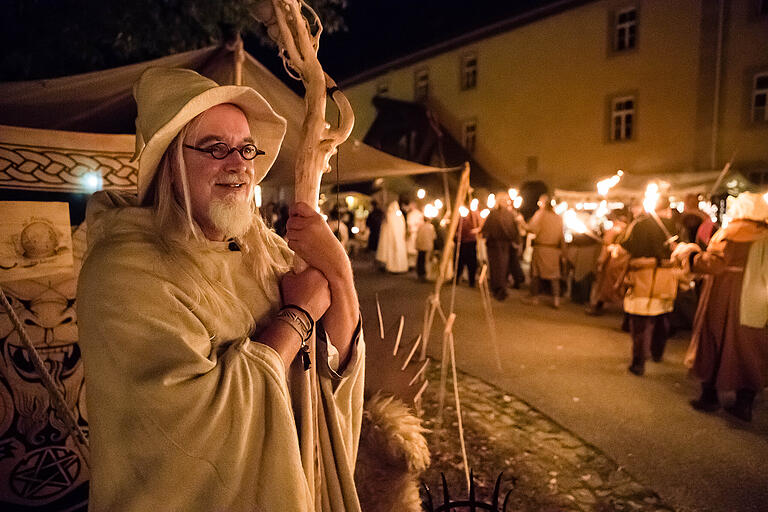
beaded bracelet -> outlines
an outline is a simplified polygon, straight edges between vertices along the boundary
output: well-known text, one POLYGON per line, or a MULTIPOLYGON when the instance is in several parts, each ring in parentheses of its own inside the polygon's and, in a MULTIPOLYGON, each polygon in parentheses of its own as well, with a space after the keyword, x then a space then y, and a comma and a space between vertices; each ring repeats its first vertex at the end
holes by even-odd
POLYGON ((311 368, 310 347, 308 342, 314 330, 314 321, 309 313, 304 309, 294 304, 288 304, 283 306, 278 314, 277 318, 289 324, 299 335, 301 339, 300 353, 305 371, 311 368), (303 322, 300 318, 299 312, 305 317, 303 322))

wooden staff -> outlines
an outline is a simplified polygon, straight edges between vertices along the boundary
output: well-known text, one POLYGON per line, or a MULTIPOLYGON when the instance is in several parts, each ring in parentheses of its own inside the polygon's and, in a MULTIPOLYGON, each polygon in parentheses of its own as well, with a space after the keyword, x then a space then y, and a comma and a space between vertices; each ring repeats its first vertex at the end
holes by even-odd
POLYGON ((287 71, 296 73, 305 86, 305 114, 297 157, 294 166, 295 188, 294 199, 308 204, 316 209, 318 205, 319 188, 322 174, 330 169, 330 159, 337 149, 350 135, 354 124, 354 115, 350 103, 337 87, 335 82, 324 72, 317 57, 318 44, 322 26, 316 14, 306 3, 295 0, 265 0, 255 7, 254 16, 267 26, 268 33, 278 45, 287 71), (330 95, 340 112, 340 122, 338 127, 332 128, 325 118, 327 95, 330 95), (313 19, 311 24, 302 13, 302 8, 313 19), (310 27, 315 27, 315 34, 310 27))
MULTIPOLYGON (((305 113, 294 170, 295 187, 294 201, 308 203, 314 210, 318 208, 319 188, 323 173, 330 169, 330 158, 336 151, 338 146, 348 138, 354 125, 354 115, 350 104, 331 78, 323 70, 317 57, 317 52, 322 26, 316 13, 302 0, 263 0, 254 6, 253 17, 265 24, 269 35, 278 45, 285 69, 290 75, 302 81, 305 88, 305 113), (327 95, 330 95, 339 110, 339 127, 333 128, 325 119, 327 95), (302 12, 302 8, 311 19, 311 24, 302 12)), ((308 481, 319 481, 318 465, 322 462, 319 439, 319 412, 323 407, 319 392, 316 361, 317 355, 315 335, 310 338, 310 357, 313 364, 297 384, 308 390, 311 403, 304 404, 311 407, 314 448, 311 455, 309 449, 301 459, 308 481)), ((307 263, 295 256, 293 265, 294 271, 299 272, 307 268, 307 263)), ((300 442, 311 442, 300 434, 300 442)))

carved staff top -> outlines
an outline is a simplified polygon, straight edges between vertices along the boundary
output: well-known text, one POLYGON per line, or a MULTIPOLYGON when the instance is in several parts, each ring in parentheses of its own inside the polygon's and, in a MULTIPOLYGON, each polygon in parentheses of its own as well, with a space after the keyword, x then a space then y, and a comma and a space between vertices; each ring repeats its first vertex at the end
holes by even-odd
POLYGON ((354 124, 354 116, 351 106, 334 82, 323 70, 317 56, 322 25, 316 13, 302 0, 263 0, 254 7, 254 17, 266 26, 268 34, 278 46, 286 69, 290 75, 302 81, 305 87, 305 116, 302 128, 299 148, 294 166, 295 188, 294 200, 305 202, 317 209, 319 189, 322 174, 330 169, 330 159, 339 145, 349 137, 354 124), (327 94, 330 94, 340 113, 339 127, 332 128, 325 118, 327 94))

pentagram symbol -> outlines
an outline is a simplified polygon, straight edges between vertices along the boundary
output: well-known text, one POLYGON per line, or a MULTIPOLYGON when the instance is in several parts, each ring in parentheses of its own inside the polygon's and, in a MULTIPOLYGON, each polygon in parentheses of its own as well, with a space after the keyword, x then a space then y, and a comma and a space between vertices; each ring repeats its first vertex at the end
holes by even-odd
POLYGON ((69 449, 59 446, 51 446, 39 449, 29 453, 13 470, 9 478, 12 488, 17 495, 27 499, 45 499, 68 490, 76 481, 81 469, 81 463, 78 455, 69 449))

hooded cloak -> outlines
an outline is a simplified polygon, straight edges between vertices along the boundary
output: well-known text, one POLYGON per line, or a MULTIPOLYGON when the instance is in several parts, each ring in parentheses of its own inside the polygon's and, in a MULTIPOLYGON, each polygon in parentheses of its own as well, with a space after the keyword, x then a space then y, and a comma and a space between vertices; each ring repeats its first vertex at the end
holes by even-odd
POLYGON ((272 240, 247 239, 244 250, 235 250, 226 242, 202 241, 182 259, 164 250, 153 230, 153 209, 117 205, 106 194, 96 194, 88 208, 89 251, 80 274, 77 299, 91 429, 92 473, 90 511, 255 511, 360 510, 353 479, 362 412, 364 367, 364 345, 359 324, 350 360, 340 376, 331 366, 335 350, 321 329, 318 333, 318 421, 312 419, 309 373, 302 371, 299 357, 287 371, 278 353, 257 339, 279 307, 279 275, 272 273, 265 282, 254 278, 243 262, 249 251, 269 250, 287 263, 292 253, 273 232, 257 234, 272 240))

